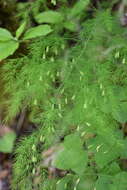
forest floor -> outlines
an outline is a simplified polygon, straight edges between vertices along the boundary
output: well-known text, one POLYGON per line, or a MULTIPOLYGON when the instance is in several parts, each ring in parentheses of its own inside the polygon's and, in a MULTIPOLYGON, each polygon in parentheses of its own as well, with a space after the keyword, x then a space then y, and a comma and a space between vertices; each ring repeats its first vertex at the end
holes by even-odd
POLYGON ((8 154, 0 153, 0 190, 10 190, 11 188, 10 189, 11 179, 12 167, 12 163, 11 154, 8 154))

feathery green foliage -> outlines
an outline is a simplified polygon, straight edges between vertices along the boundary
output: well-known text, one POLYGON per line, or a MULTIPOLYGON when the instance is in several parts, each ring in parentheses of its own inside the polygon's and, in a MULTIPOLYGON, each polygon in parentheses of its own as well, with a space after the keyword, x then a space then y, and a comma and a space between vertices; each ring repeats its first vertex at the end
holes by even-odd
MULTIPOLYGON (((12 118, 21 110, 25 108, 30 110, 30 120, 38 125, 38 130, 29 136, 21 140, 16 149, 16 156, 14 166, 14 171, 12 190, 25 190, 40 189, 49 190, 65 190, 63 189, 76 190, 102 190, 106 189, 111 190, 125 190, 127 187, 127 172, 122 169, 119 163, 120 159, 127 158, 126 150, 127 140, 119 129, 119 125, 127 122, 127 102, 126 98, 127 86, 127 64, 126 29, 121 27, 115 15, 112 15, 109 9, 94 12, 93 18, 81 21, 81 15, 84 16, 82 6, 87 6, 88 2, 84 5, 84 1, 78 1, 71 9, 70 14, 66 15, 66 21, 72 21, 78 26, 74 33, 68 28, 65 29, 62 24, 54 23, 55 17, 52 23, 54 28, 53 32, 45 37, 41 37, 33 40, 29 47, 29 54, 19 58, 10 60, 3 66, 4 79, 6 83, 6 92, 10 95, 9 100, 5 103, 8 109, 7 120, 12 118), (51 163, 46 168, 43 162, 46 159, 42 152, 52 147, 56 147, 51 163), (61 169, 67 171, 63 177, 57 176, 49 178, 50 167, 61 169), (61 137, 65 137, 61 143, 61 137)), ((67 1, 61 1, 65 6, 67 1)), ((65 13, 69 9, 65 8, 65 13)), ((61 14, 63 14, 62 9, 60 9, 61 14)))

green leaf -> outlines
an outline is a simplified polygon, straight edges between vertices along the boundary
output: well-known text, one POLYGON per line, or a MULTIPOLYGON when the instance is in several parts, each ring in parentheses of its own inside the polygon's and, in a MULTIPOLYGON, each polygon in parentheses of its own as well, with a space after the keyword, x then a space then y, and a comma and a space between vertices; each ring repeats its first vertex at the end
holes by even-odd
POLYGON ((62 14, 56 11, 45 11, 45 12, 38 14, 35 18, 38 23, 49 23, 54 24, 59 23, 63 21, 63 16, 61 15, 62 14))
POLYGON ((54 166, 61 169, 66 170, 70 170, 70 169, 79 174, 81 174, 85 169, 87 164, 88 158, 87 154, 83 148, 81 140, 79 136, 75 134, 72 135, 68 135, 65 139, 64 143, 62 144, 63 148, 64 149, 59 152, 58 151, 57 157, 54 163, 54 166))
POLYGON ((2 60, 6 58, 10 55, 12 55, 19 46, 19 43, 17 41, 13 40, 9 40, 9 41, 0 42, 0 60, 2 60))
POLYGON ((76 134, 71 134, 65 137, 65 139, 64 143, 63 143, 65 148, 68 149, 70 149, 70 147, 74 147, 76 151, 77 150, 80 149, 78 150, 82 149, 82 144, 83 144, 80 137, 76 134))
POLYGON ((111 99, 110 97, 106 99, 104 99, 104 101, 100 99, 100 106, 101 110, 105 113, 110 113, 114 119, 121 123, 125 123, 127 120, 127 101, 126 97, 127 89, 124 85, 124 87, 120 87, 119 85, 113 85, 112 88, 112 95, 111 99))
POLYGON ((15 142, 16 137, 15 133, 11 132, 9 133, 8 133, 4 136, 0 138, 0 152, 9 153, 11 153, 13 148, 14 140, 15 142))
POLYGON ((25 40, 37 37, 41 36, 45 36, 50 33, 52 32, 52 30, 50 26, 45 24, 46 25, 40 25, 36 27, 31 28, 27 31, 26 32, 23 39, 25 40))
MULTIPOLYGON (((116 159, 120 156, 121 150, 122 152, 121 143, 119 146, 120 139, 117 143, 113 142, 111 142, 109 141, 108 143, 107 139, 104 138, 104 136, 98 136, 93 139, 89 140, 89 144, 88 148, 90 146, 89 150, 90 152, 94 152, 95 156, 95 160, 98 167, 102 168, 106 166, 112 161, 115 159, 116 159)), ((113 140, 113 136, 110 135, 112 138, 113 140)))
POLYGON ((121 123, 125 123, 127 120, 127 102, 123 102, 125 103, 122 103, 116 107, 117 108, 112 110, 112 114, 114 119, 121 123))
POLYGON ((118 85, 114 85, 113 88, 113 97, 115 97, 110 100, 113 101, 108 103, 109 104, 111 108, 110 108, 113 118, 119 122, 124 123, 127 121, 127 103, 126 96, 127 90, 126 86, 122 87, 118 85), (115 101, 114 102, 114 106, 112 102, 115 101))
POLYGON ((106 174, 110 175, 114 175, 120 172, 121 170, 119 166, 116 162, 112 162, 114 163, 108 164, 106 168, 104 168, 103 172, 106 174))
POLYGON ((16 37, 17 39, 21 36, 25 29, 26 25, 26 21, 24 21, 19 27, 16 31, 16 37))
POLYGON ((96 189, 99 190, 118 190, 116 189, 121 190, 126 190, 127 188, 127 172, 121 172, 115 175, 116 176, 102 175, 103 176, 100 175, 96 183, 96 189))
POLYGON ((6 29, 2 28, 0 28, 0 41, 7 41, 13 39, 14 39, 14 38, 10 32, 6 29))
POLYGON ((126 160, 127 156, 127 153, 126 149, 127 145, 127 141, 126 137, 123 141, 123 151, 121 153, 121 158, 125 158, 126 160))
POLYGON ((110 148, 107 146, 107 148, 105 148, 106 146, 103 145, 99 150, 100 151, 96 152, 95 156, 95 160, 98 166, 101 168, 105 167, 106 165, 115 159, 117 159, 119 156, 119 152, 113 150, 116 148, 113 149, 112 147, 110 148))
POLYGON ((69 30, 73 32, 77 30, 77 24, 76 23, 71 21, 68 21, 64 23, 64 27, 69 30))
POLYGON ((127 188, 127 172, 121 172, 116 175, 115 176, 113 179, 113 189, 111 190, 118 190, 116 189, 122 190, 126 190, 127 188))
POLYGON ((107 175, 103 175, 105 176, 99 176, 98 181, 97 179, 96 185, 95 185, 97 190, 112 190, 112 177, 107 175))
POLYGON ((78 16, 82 11, 85 11, 85 9, 89 3, 91 1, 89 0, 79 0, 74 6, 71 10, 69 16, 72 17, 78 16))

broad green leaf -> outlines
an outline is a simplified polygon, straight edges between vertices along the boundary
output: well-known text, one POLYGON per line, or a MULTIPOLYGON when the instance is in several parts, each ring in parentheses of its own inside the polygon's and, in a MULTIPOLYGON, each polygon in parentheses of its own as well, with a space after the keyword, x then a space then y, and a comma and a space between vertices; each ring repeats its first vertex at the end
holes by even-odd
POLYGON ((115 176, 113 179, 113 186, 112 190, 118 190, 116 189, 121 190, 126 190, 127 188, 127 172, 121 172, 116 175, 115 176))
POLYGON ((115 97, 118 101, 123 100, 127 100, 126 94, 127 92, 127 87, 126 86, 122 86, 124 87, 117 85, 113 85, 115 86, 112 86, 114 98, 115 97))
POLYGON ((49 23, 54 24, 59 23, 63 21, 63 16, 61 15, 62 14, 56 11, 45 11, 45 12, 38 14, 35 18, 38 23, 49 23))
POLYGON ((100 100, 100 106, 102 111, 106 113, 111 113, 112 117, 116 120, 121 123, 125 123, 127 120, 127 100, 126 96, 127 92, 127 88, 125 87, 121 87, 117 85, 113 86, 112 87, 112 96, 106 99, 102 100, 100 100), (103 100, 103 104, 102 102, 103 100))
POLYGON ((25 29, 26 25, 26 21, 24 21, 19 27, 16 31, 16 37, 17 39, 21 36, 25 29))
POLYGON ((112 177, 107 175, 102 175, 104 176, 99 176, 98 180, 97 181, 95 186, 96 188, 94 189, 99 190, 112 190, 112 177))
POLYGON ((6 29, 2 28, 0 28, 0 41, 7 41, 13 39, 14 39, 14 38, 10 32, 6 29))
POLYGON ((9 133, 8 133, 2 137, 0 139, 0 152, 9 153, 11 153, 13 148, 14 140, 15 142, 16 137, 15 133, 11 132, 9 133))
POLYGON ((74 22, 70 21, 66 21, 64 24, 64 27, 69 30, 74 32, 75 31, 77 30, 77 24, 74 22))
POLYGON ((90 1, 91 0, 81 0, 77 1, 77 2, 71 10, 69 14, 69 16, 73 17, 78 16, 82 11, 86 11, 85 10, 88 5, 90 1))
POLYGON ((80 138, 77 134, 71 134, 65 137, 65 141, 63 143, 65 148, 70 149, 72 147, 73 147, 77 150, 80 149, 78 150, 82 149, 82 144, 83 144, 80 138))
POLYGON ((127 172, 121 172, 115 175, 116 176, 102 175, 103 176, 100 175, 96 183, 95 189, 98 190, 118 190, 116 189, 121 190, 126 190, 127 188, 127 172))
POLYGON ((83 148, 81 140, 79 136, 75 134, 71 135, 66 136, 64 143, 62 144, 63 148, 64 149, 59 152, 58 151, 57 157, 54 163, 54 166, 61 169, 66 170, 70 170, 70 169, 77 173, 77 174, 81 174, 85 169, 87 164, 88 158, 87 154, 83 148))
POLYGON ((108 164, 106 168, 104 168, 103 172, 106 174, 110 175, 114 175, 120 172, 121 170, 119 166, 116 162, 112 162, 114 163, 108 164))
POLYGON ((114 147, 109 147, 108 145, 106 146, 107 145, 102 145, 102 147, 97 151, 99 152, 96 152, 95 156, 95 160, 98 166, 101 168, 105 167, 105 166, 115 159, 117 159, 119 157, 120 153, 116 151, 116 148, 114 147))
POLYGON ((124 102, 122 103, 115 107, 117 108, 112 110, 112 114, 114 119, 121 123, 125 123, 127 120, 127 102, 124 102))
MULTIPOLYGON (((126 87, 122 87, 117 85, 113 87, 113 93, 114 99, 111 99, 113 103, 113 100, 115 104, 116 105, 112 106, 111 111, 113 118, 119 122, 124 123, 127 121, 127 98, 126 100, 127 89, 126 87)), ((112 105, 114 104, 110 102, 110 105, 112 105)))
POLYGON ((123 146, 124 144, 123 149, 123 151, 121 153, 121 158, 122 158, 126 159, 127 157, 127 150, 126 152, 127 144, 127 140, 126 137, 123 141, 123 146))
POLYGON ((90 147, 89 150, 90 152, 94 152, 95 158, 96 163, 98 167, 102 168, 105 167, 112 161, 120 156, 122 149, 121 144, 119 138, 118 145, 116 142, 115 144, 115 140, 113 136, 112 134, 112 136, 110 135, 113 140, 112 140, 113 142, 108 141, 104 136, 97 136, 96 138, 89 140, 88 148, 89 147, 90 147), (120 146, 119 144, 120 143, 120 146))
POLYGON ((31 28, 27 31, 26 32, 23 39, 25 40, 37 37, 41 36, 45 36, 50 33, 52 32, 52 30, 50 26, 45 24, 46 25, 40 25, 36 27, 31 28))
POLYGON ((10 55, 12 55, 19 46, 19 43, 17 41, 13 40, 9 40, 9 41, 0 42, 0 60, 2 60, 6 58, 10 55))

